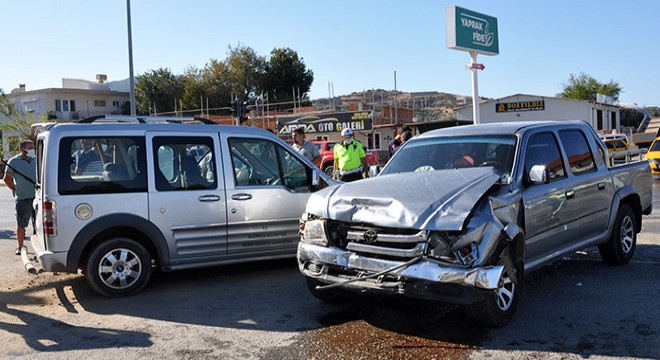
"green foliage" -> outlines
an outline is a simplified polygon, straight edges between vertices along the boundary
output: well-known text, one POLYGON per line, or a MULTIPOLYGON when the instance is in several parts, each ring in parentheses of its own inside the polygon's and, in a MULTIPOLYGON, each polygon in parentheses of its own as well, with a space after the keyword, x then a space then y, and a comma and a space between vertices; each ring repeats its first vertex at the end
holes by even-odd
POLYGON ((144 74, 136 77, 135 93, 136 99, 136 109, 138 114, 144 114, 169 112, 174 110, 175 106, 181 98, 184 92, 184 84, 180 77, 175 75, 168 69, 164 68, 148 71, 144 74))
POLYGON ((304 63, 295 51, 287 48, 272 50, 269 60, 259 55, 251 48, 239 43, 236 47, 229 46, 225 60, 211 59, 202 69, 191 66, 180 75, 175 75, 168 69, 151 70, 137 77, 136 88, 136 105, 139 114, 154 113, 154 104, 158 113, 174 113, 175 108, 187 116, 199 114, 199 109, 209 107, 213 113, 227 114, 229 102, 235 97, 253 104, 257 96, 267 92, 270 103, 279 102, 290 102, 281 107, 291 107, 294 87, 303 100, 309 102, 307 94, 313 81, 313 72, 305 67, 304 63))
POLYGON ((596 94, 603 94, 612 97, 616 101, 618 100, 619 96, 622 91, 622 87, 611 79, 609 83, 601 83, 591 76, 581 72, 578 76, 571 73, 568 82, 563 84, 564 90, 558 96, 565 98, 596 101, 596 94))
POLYGON ((287 48, 276 48, 271 51, 270 57, 266 66, 263 86, 263 90, 268 93, 270 101, 276 103, 293 101, 293 91, 299 92, 304 100, 308 100, 306 95, 310 89, 314 78, 313 71, 307 69, 303 61, 294 50, 287 48))
MULTIPOLYGON (((36 140, 36 135, 32 133, 31 125, 37 122, 44 122, 48 121, 48 115, 49 111, 45 112, 40 118, 35 118, 34 112, 26 112, 14 105, 7 97, 2 89, 0 89, 0 113, 9 120, 4 123, 0 123, 0 129, 3 135, 3 140, 9 144, 9 150, 12 155, 19 152, 19 144, 23 139, 28 138, 34 141, 36 140)), ((3 159, 5 154, 2 154, 3 159)))
POLYGON ((254 50, 239 43, 236 48, 228 47, 228 57, 225 63, 227 79, 232 94, 238 95, 241 100, 253 100, 257 96, 260 86, 263 82, 264 70, 266 61, 264 57, 257 54, 254 50))

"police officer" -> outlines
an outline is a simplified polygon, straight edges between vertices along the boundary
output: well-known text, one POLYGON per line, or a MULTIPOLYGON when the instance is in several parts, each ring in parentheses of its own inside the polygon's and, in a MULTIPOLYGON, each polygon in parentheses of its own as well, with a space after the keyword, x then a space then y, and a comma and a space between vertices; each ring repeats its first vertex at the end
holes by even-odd
POLYGON ((368 167, 366 159, 366 154, 362 144, 353 138, 353 133, 350 129, 346 128, 341 131, 342 141, 334 147, 334 167, 333 178, 341 181, 348 182, 362 179, 368 177, 368 167))

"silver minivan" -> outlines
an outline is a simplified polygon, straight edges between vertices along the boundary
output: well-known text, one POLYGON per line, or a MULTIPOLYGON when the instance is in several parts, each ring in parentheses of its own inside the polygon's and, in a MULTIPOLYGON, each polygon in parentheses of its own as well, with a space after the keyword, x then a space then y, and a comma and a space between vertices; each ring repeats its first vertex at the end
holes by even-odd
POLYGON ((135 294, 145 286, 153 269, 168 271, 241 262, 295 257, 299 234, 299 219, 310 194, 335 182, 273 134, 258 128, 191 123, 193 119, 157 119, 151 118, 101 117, 76 123, 40 124, 33 127, 39 132, 36 144, 38 173, 35 204, 37 212, 36 234, 30 239, 36 258, 45 271, 75 273, 82 269, 90 286, 103 296, 118 296, 135 294))

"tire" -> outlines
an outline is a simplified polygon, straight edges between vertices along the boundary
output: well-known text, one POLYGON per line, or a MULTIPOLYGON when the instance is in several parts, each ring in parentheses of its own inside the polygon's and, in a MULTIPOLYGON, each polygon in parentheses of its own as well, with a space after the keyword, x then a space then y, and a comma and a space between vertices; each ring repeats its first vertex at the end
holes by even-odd
POLYGON ((636 217, 634 212, 626 203, 620 206, 611 236, 608 242, 599 245, 599 252, 603 260, 610 265, 623 265, 629 262, 634 254, 636 246, 636 239, 637 235, 635 227, 636 221, 636 217))
POLYGON ((91 288, 100 294, 107 297, 116 297, 132 295, 140 291, 147 283, 151 274, 151 256, 144 246, 134 240, 127 238, 118 237, 110 239, 101 243, 92 250, 85 265, 86 279, 91 288))
POLYGON ((306 285, 313 296, 325 302, 334 304, 343 303, 351 299, 353 295, 348 291, 338 288, 333 288, 322 290, 316 289, 317 286, 323 286, 328 284, 322 283, 315 279, 305 276, 306 285))
POLYGON ((333 175, 334 170, 334 166, 332 165, 328 165, 324 167, 323 170, 328 176, 332 177, 333 175))
POLYGON ((508 252, 510 257, 514 260, 515 275, 509 274, 509 271, 505 268, 497 288, 489 292, 482 301, 472 304, 466 306, 466 310, 469 317, 478 322, 488 327, 501 327, 507 324, 513 316, 524 287, 524 265, 515 261, 513 248, 507 243, 502 243, 489 262, 489 264, 496 265, 502 265, 501 256, 508 252))

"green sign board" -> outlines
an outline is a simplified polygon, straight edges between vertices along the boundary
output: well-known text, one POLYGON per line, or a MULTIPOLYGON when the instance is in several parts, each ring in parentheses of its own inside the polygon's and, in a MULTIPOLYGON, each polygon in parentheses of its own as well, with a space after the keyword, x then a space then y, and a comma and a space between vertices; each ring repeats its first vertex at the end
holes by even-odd
POLYGON ((455 6, 451 6, 446 9, 446 42, 448 48, 488 55, 495 55, 499 54, 499 49, 497 25, 497 18, 486 15, 455 6))

